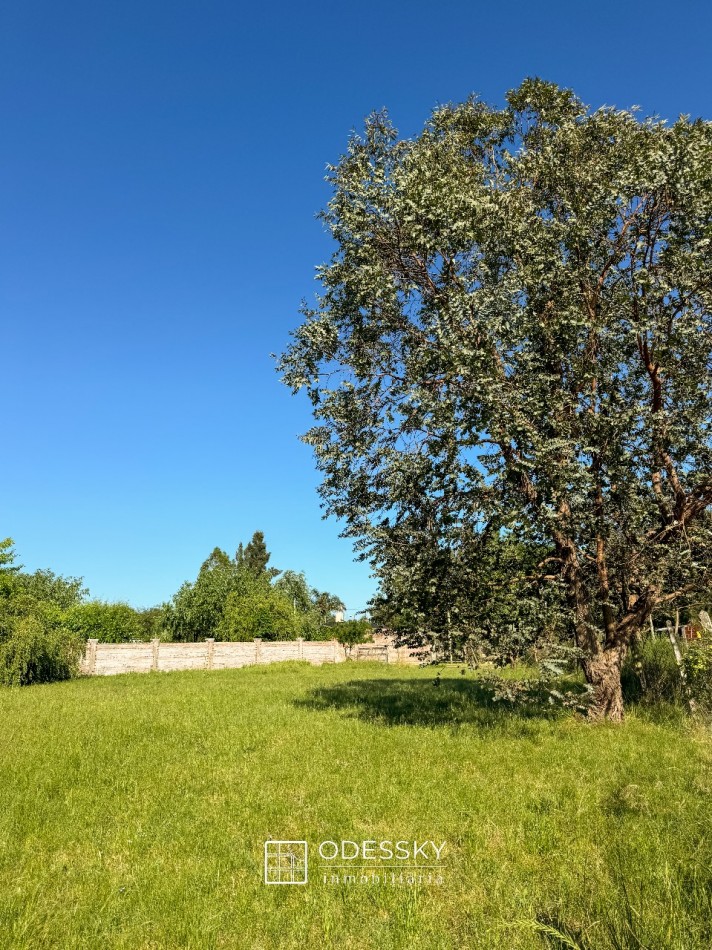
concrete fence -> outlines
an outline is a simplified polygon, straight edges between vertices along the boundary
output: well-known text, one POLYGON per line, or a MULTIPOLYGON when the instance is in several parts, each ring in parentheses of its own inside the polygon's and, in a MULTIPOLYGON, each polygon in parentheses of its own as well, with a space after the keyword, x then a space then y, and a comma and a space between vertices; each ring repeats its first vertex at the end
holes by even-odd
POLYGON ((258 639, 245 642, 223 642, 212 639, 196 643, 161 642, 155 639, 147 643, 102 643, 95 639, 88 639, 86 652, 81 664, 81 672, 87 675, 109 675, 132 672, 169 671, 193 669, 225 669, 290 660, 302 660, 315 664, 344 662, 348 659, 361 660, 376 660, 387 663, 418 665, 421 659, 406 647, 396 647, 392 644, 359 644, 349 650, 336 641, 306 641, 300 638, 292 641, 265 641, 258 639))

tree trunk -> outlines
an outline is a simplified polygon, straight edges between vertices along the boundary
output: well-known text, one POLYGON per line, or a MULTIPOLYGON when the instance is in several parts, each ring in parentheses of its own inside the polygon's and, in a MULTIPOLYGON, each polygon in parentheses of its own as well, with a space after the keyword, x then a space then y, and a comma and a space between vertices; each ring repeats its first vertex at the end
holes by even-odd
POLYGON ((607 720, 617 722, 622 721, 624 715, 621 676, 621 670, 626 651, 622 645, 605 649, 584 663, 584 671, 587 681, 594 689, 588 717, 594 721, 607 720))

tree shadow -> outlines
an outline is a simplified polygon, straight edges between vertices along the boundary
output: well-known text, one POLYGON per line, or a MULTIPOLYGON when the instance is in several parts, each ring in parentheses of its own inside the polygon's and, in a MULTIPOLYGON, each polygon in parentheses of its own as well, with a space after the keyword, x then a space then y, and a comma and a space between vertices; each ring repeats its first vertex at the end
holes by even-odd
POLYGON ((525 700, 509 701, 498 697, 492 685, 469 679, 413 680, 378 678, 373 680, 360 679, 312 690, 307 697, 293 701, 300 707, 316 711, 341 710, 345 716, 385 726, 409 725, 413 726, 458 728, 469 724, 483 730, 522 736, 536 734, 538 722, 571 716, 571 711, 549 702, 549 694, 543 686, 530 689, 525 700))

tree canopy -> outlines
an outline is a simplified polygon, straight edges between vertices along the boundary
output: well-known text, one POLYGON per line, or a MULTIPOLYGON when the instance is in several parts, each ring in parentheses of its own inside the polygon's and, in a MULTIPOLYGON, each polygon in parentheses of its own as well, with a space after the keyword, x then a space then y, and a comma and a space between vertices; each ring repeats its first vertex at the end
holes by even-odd
POLYGON ((593 693, 592 716, 622 717, 620 668, 633 639, 659 605, 677 603, 707 585, 710 574, 712 479, 711 369, 712 357, 712 124, 683 117, 671 124, 613 108, 589 109, 570 91, 533 78, 508 94, 505 108, 494 109, 475 98, 437 109, 418 138, 401 140, 385 114, 373 114, 329 175, 334 194, 322 216, 337 243, 334 256, 319 272, 322 291, 278 365, 288 386, 311 397, 316 424, 304 438, 315 450, 327 510, 342 519, 362 556, 370 557, 386 589, 410 598, 415 626, 424 631, 456 624, 464 577, 474 578, 482 548, 493 533, 542 550, 530 601, 556 613, 575 643, 593 693))
POLYGON ((216 547, 202 565, 195 582, 185 582, 164 610, 164 624, 173 639, 193 641, 211 637, 221 640, 291 639, 301 636, 307 639, 322 639, 335 621, 331 611, 343 608, 341 599, 309 587, 304 575, 290 570, 282 572, 268 566, 270 558, 262 532, 256 531, 247 545, 239 544, 234 560, 223 550, 216 547))
POLYGON ((69 678, 76 673, 82 648, 81 639, 68 629, 63 622, 67 608, 79 603, 84 593, 81 579, 61 577, 50 571, 38 571, 32 574, 23 573, 21 564, 17 564, 12 538, 0 540, 0 685, 21 685, 69 678))

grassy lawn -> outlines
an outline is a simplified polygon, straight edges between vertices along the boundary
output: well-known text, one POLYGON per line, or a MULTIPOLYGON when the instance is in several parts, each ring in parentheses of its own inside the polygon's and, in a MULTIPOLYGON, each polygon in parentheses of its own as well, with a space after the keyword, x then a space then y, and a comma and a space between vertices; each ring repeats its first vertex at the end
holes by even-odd
POLYGON ((689 725, 674 711, 656 718, 632 711, 623 727, 591 726, 566 714, 512 712, 490 703, 474 681, 451 670, 435 688, 432 671, 360 663, 316 668, 292 663, 230 671, 116 676, 0 692, 0 946, 16 948, 302 948, 644 948, 692 950, 712 947, 712 760, 709 733, 689 725), (444 840, 442 883, 325 883, 315 866, 319 841, 444 840), (305 887, 263 884, 263 842, 269 837, 310 842, 310 881, 305 887))

